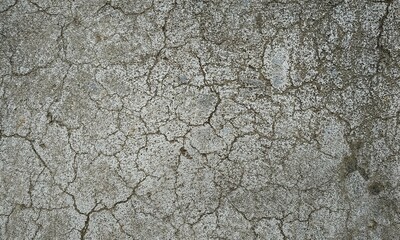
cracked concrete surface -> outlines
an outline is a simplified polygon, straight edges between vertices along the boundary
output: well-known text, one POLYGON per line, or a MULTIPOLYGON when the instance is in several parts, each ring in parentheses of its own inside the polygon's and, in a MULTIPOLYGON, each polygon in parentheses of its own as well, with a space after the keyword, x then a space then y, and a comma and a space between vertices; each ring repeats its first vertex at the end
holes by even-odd
POLYGON ((173 0, 1 0, 0 9, 0 239, 394 239, 400 238, 400 0, 280 0, 189 1, 173 0))

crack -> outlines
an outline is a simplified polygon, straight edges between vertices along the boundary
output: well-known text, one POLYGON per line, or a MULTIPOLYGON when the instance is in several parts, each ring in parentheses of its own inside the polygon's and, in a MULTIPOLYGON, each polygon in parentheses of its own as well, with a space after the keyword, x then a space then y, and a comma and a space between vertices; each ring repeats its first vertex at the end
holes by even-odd
POLYGON ((97 15, 108 7, 112 8, 113 10, 118 11, 124 15, 127 16, 137 16, 145 13, 150 10, 154 8, 154 3, 152 0, 152 4, 148 7, 139 12, 127 12, 121 7, 114 4, 113 5, 113 0, 109 0, 95 12, 95 15, 97 15))
POLYGON ((81 215, 85 215, 85 219, 84 226, 79 230, 80 234, 80 238, 81 240, 85 239, 85 237, 88 231, 90 222, 90 218, 92 214, 104 211, 108 211, 112 212, 118 205, 126 203, 132 199, 132 198, 136 193, 137 188, 146 180, 148 176, 147 175, 142 179, 140 180, 132 190, 131 194, 125 199, 116 202, 110 207, 105 206, 101 202, 96 202, 95 206, 87 213, 82 212, 78 207, 76 203, 76 199, 75 196, 67 191, 61 189, 61 190, 72 198, 73 202, 73 206, 76 212, 77 212, 81 215), (101 205, 103 205, 103 206, 99 208, 96 208, 101 205))
POLYGON ((44 8, 37 3, 32 1, 33 0, 27 0, 27 1, 38 9, 37 13, 38 12, 41 12, 49 16, 58 16, 58 14, 53 14, 48 12, 48 11, 50 8, 51 7, 44 8))
POLYGON ((381 71, 380 66, 382 62, 385 58, 389 58, 392 56, 391 55, 390 51, 383 46, 382 41, 383 34, 384 30, 385 21, 387 20, 389 13, 390 7, 394 0, 385 0, 383 1, 386 5, 384 14, 379 21, 379 25, 378 28, 379 32, 378 32, 376 49, 378 49, 379 53, 380 53, 376 68, 376 74, 377 74, 381 71))
POLYGON ((12 4, 7 7, 5 7, 7 8, 1 11, 0 10, 0 14, 4 13, 8 11, 12 8, 18 4, 19 0, 15 0, 13 4, 12 4))

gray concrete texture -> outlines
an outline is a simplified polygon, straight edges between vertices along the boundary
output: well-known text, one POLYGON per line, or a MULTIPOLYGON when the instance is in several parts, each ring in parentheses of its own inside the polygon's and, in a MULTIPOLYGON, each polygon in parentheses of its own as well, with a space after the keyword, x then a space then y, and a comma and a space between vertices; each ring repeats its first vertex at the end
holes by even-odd
POLYGON ((400 239, 400 0, 167 0, 0 0, 0 239, 314 239, 400 239))

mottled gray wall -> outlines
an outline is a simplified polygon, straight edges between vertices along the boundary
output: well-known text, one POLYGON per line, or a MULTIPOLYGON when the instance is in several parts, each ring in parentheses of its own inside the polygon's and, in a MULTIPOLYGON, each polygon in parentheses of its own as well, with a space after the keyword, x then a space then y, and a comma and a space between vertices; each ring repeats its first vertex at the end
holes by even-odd
POLYGON ((0 0, 0 239, 325 239, 400 239, 400 0, 258 0, 187 0, 0 0))

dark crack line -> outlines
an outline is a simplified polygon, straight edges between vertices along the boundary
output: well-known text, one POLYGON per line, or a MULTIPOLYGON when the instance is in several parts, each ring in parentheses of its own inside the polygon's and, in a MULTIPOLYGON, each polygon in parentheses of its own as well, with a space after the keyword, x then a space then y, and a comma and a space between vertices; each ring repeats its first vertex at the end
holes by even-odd
POLYGON ((385 22, 387 19, 389 14, 389 10, 391 5, 393 2, 393 0, 386 0, 384 1, 386 5, 385 12, 381 19, 379 20, 379 24, 378 28, 379 32, 377 38, 377 45, 376 47, 380 53, 376 68, 376 73, 378 74, 380 70, 380 66, 382 61, 385 57, 390 57, 390 51, 384 47, 382 43, 382 39, 383 35, 385 22))

